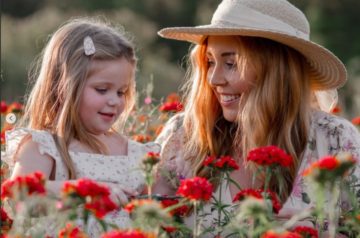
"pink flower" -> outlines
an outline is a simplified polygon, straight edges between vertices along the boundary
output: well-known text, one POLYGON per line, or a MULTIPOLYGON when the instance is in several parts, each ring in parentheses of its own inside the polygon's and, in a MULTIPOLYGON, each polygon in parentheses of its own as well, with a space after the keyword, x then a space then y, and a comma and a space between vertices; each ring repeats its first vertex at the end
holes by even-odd
POLYGON ((148 96, 144 99, 144 103, 147 105, 151 104, 152 102, 152 101, 151 97, 148 96))

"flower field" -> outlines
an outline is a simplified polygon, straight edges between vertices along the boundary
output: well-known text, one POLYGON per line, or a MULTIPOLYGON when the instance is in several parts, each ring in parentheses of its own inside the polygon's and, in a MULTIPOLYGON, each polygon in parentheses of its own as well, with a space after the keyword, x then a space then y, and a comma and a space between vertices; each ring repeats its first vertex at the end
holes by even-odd
MULTIPOLYGON (((46 180, 42 174, 37 172, 26 176, 9 179, 9 169, 5 162, 1 163, 1 237, 44 237, 77 238, 89 237, 87 230, 90 219, 95 220, 102 230, 101 238, 125 238, 210 237, 223 238, 227 237, 292 238, 337 237, 341 235, 352 237, 360 237, 360 213, 359 196, 356 192, 359 182, 349 175, 356 163, 355 158, 346 153, 321 158, 310 166, 303 172, 303 176, 311 185, 316 192, 303 194, 303 201, 314 205, 287 219, 278 219, 278 214, 283 205, 277 193, 269 189, 269 179, 279 179, 276 175, 278 169, 290 166, 293 162, 291 156, 276 146, 268 146, 251 150, 246 159, 265 179, 263 187, 259 189, 242 188, 230 178, 230 173, 239 169, 240 165, 230 156, 210 156, 205 159, 203 165, 213 172, 214 177, 209 179, 198 177, 180 180, 176 196, 160 196, 152 193, 151 188, 154 182, 154 171, 160 159, 159 154, 151 152, 144 157, 140 168, 143 172, 147 186, 146 193, 130 200, 128 204, 121 206, 111 199, 109 188, 95 181, 83 178, 71 183, 65 183, 61 190, 61 197, 55 197, 46 190, 46 180), (220 192, 218 198, 214 194, 213 181, 218 181, 236 185, 239 191, 232 199, 231 205, 224 202, 220 192), (123 230, 107 222, 105 218, 108 214, 122 209, 131 215, 132 223, 129 229, 123 230), (211 204, 211 210, 218 214, 214 221, 215 225, 207 230, 202 225, 202 220, 211 215, 203 212, 204 204, 211 204), (337 216, 338 199, 345 194, 350 202, 351 207, 337 216), (195 218, 192 228, 184 225, 184 218, 192 214, 195 218), (331 195, 326 207, 324 202, 331 194, 331 195), (307 225, 303 225, 302 221, 308 221, 307 225)), ((145 97, 142 104, 135 107, 124 132, 133 139, 142 143, 153 141, 160 132, 168 119, 183 108, 177 95, 171 93, 163 102, 155 103, 151 97, 145 97)), ((13 125, 6 121, 6 114, 14 113, 17 118, 21 117, 23 106, 19 103, 8 104, 2 100, 1 105, 1 151, 5 149, 5 131, 13 129, 13 125)), ((354 118, 351 122, 359 128, 360 118, 354 118)))

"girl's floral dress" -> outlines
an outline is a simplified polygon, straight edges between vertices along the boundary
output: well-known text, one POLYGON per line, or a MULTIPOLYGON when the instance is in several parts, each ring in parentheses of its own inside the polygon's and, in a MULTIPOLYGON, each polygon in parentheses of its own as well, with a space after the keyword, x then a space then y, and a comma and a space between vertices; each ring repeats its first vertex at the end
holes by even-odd
MULTIPOLYGON (((142 144, 128 139, 128 155, 106 155, 80 152, 68 151, 74 164, 77 178, 86 178, 101 182, 109 182, 118 183, 124 186, 141 192, 145 185, 144 177, 140 167, 141 162, 148 152, 159 152, 160 146, 154 143, 142 144)), ((33 141, 38 144, 40 153, 49 155, 55 162, 55 180, 67 180, 67 169, 58 151, 52 135, 46 131, 35 130, 19 128, 6 133, 6 149, 5 154, 2 159, 8 163, 10 167, 14 165, 13 157, 21 141, 25 136, 30 134, 33 141)), ((130 226, 131 222, 128 213, 123 210, 119 210, 108 215, 105 218, 107 222, 115 224, 121 228, 126 228, 130 226)), ((99 237, 101 230, 100 226, 96 225, 90 223, 88 232, 91 237, 99 237)), ((89 222, 95 222, 94 220, 89 222)))

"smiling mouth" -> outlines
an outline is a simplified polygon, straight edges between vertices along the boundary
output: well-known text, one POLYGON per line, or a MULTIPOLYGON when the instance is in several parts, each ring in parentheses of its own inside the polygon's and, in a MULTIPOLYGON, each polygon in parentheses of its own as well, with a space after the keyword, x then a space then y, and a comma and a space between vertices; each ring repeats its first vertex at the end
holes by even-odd
POLYGON ((241 95, 239 94, 230 95, 226 95, 220 94, 220 102, 223 103, 230 103, 235 101, 239 99, 241 95))
POLYGON ((112 113, 105 113, 99 112, 100 115, 110 118, 114 118, 112 117, 116 114, 112 113))

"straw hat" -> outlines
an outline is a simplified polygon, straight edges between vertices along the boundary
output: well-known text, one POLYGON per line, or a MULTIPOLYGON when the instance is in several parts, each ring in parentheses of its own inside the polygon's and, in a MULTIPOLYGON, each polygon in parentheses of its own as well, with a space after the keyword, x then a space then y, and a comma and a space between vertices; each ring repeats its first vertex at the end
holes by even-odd
POLYGON ((191 42, 199 45, 207 36, 214 35, 237 35, 267 38, 286 45, 295 49, 304 55, 307 59, 311 67, 311 73, 314 78, 314 90, 324 90, 335 89, 343 86, 346 81, 346 70, 343 64, 333 53, 321 46, 309 40, 310 32, 309 24, 304 14, 298 9, 285 0, 223 0, 216 10, 212 18, 211 24, 192 27, 178 27, 164 28, 158 32, 159 35, 166 38, 191 42))

